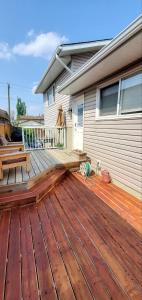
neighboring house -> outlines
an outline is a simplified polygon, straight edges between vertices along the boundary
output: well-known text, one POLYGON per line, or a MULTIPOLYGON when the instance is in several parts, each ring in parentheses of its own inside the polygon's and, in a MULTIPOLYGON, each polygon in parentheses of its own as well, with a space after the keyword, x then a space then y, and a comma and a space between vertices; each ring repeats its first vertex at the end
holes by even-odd
POLYGON ((37 87, 36 93, 43 93, 44 101, 44 120, 45 126, 51 127, 55 127, 57 119, 58 114, 58 110, 61 105, 64 112, 66 128, 67 132, 67 145, 68 149, 72 149, 72 101, 70 96, 60 95, 57 90, 60 85, 62 84, 78 70, 82 66, 96 53, 105 45, 111 41, 109 40, 100 40, 102 41, 97 41, 81 43, 65 44, 58 47, 54 56, 49 64, 48 68, 40 82, 37 87))
POLYGON ((20 116, 18 121, 19 123, 19 127, 32 127, 44 125, 44 117, 43 115, 39 116, 29 116, 23 115, 25 116, 20 116))
MULTIPOLYGON (((142 16, 140 16, 123 31, 113 39, 73 74, 69 76, 64 81, 60 81, 58 89, 60 104, 64 104, 64 99, 70 98, 70 107, 72 110, 72 118, 70 119, 72 141, 72 149, 81 149, 86 151, 92 162, 92 166, 96 169, 98 163, 102 169, 106 169, 110 172, 113 182, 140 198, 142 197, 142 58, 142 16)), ((37 91, 41 91, 42 81, 38 86, 37 91)), ((53 105, 53 114, 57 113, 56 112, 53 105)), ((45 108, 45 113, 48 119, 47 111, 45 108)))
POLYGON ((9 116, 7 112, 1 109, 0 110, 0 135, 9 137, 10 139, 11 131, 11 127, 10 120, 9 116))

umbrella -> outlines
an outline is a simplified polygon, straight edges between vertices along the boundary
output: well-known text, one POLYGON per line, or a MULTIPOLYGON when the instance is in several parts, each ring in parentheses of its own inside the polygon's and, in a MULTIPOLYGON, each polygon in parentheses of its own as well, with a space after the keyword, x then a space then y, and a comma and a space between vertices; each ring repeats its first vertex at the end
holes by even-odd
POLYGON ((56 124, 57 127, 64 127, 65 125, 65 121, 64 112, 62 108, 62 106, 60 106, 58 110, 58 112, 56 124))

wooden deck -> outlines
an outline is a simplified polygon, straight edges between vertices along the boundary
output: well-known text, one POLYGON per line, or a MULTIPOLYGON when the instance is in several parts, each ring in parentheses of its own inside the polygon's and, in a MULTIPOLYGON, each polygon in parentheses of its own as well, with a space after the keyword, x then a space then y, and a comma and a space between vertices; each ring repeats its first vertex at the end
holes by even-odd
POLYGON ((101 179, 102 178, 94 175, 93 175, 85 180, 84 179, 79 173, 74 173, 74 176, 84 184, 99 197, 109 206, 114 210, 132 226, 138 231, 142 234, 142 201, 136 198, 119 187, 115 185, 112 183, 108 184, 104 184, 101 179))
POLYGON ((41 299, 81 300, 96 299, 101 300, 112 299, 116 300, 125 299, 142 299, 142 274, 141 237, 140 233, 103 201, 93 192, 79 180, 72 175, 70 175, 51 192, 46 199, 34 207, 13 209, 0 213, 0 252, 0 300, 41 299))
POLYGON ((19 167, 7 170, 4 170, 4 179, 0 181, 0 186, 4 186, 8 185, 17 184, 24 182, 27 182, 32 178, 38 175, 42 172, 46 170, 59 164, 65 164, 78 162, 78 160, 74 154, 73 156, 73 154, 63 150, 52 149, 50 150, 37 150, 31 151, 31 158, 30 156, 31 167, 30 172, 27 173, 25 169, 23 167, 19 167))

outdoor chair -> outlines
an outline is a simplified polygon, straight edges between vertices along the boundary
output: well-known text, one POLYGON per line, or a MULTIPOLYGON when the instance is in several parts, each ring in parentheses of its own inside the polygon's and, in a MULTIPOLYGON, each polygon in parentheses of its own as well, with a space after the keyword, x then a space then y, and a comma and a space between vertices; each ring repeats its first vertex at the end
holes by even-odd
POLYGON ((15 151, 24 151, 24 147, 23 143, 15 142, 8 142, 8 140, 4 137, 6 136, 0 136, 0 149, 10 149, 8 150, 12 149, 11 150, 15 149, 15 151))
POLYGON ((5 169, 9 169, 21 166, 25 167, 27 172, 31 171, 30 170, 30 152, 26 152, 18 151, 18 152, 2 154, 0 154, 0 180, 3 179, 3 172, 5 169))

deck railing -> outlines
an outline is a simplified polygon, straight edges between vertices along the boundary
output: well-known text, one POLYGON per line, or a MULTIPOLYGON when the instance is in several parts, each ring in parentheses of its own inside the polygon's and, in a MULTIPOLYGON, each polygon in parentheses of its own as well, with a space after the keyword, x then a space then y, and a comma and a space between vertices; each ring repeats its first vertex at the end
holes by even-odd
POLYGON ((26 127, 22 128, 22 138, 25 149, 26 150, 43 149, 59 148, 61 149, 66 147, 66 128, 58 127, 53 127, 51 128, 43 126, 38 126, 40 127, 26 127))

